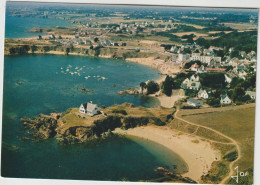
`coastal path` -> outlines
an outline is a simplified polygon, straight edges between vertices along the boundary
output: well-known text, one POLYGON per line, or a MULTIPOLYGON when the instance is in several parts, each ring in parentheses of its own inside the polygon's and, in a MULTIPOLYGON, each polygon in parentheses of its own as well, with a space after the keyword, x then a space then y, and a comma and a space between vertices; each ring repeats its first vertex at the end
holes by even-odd
POLYGON ((211 131, 229 140, 232 143, 221 143, 224 144, 232 144, 236 147, 238 154, 237 158, 229 164, 230 171, 228 175, 219 183, 221 184, 225 184, 234 173, 234 166, 233 168, 234 163, 238 161, 241 157, 241 149, 238 143, 232 138, 212 128, 206 126, 200 125, 184 119, 178 116, 179 110, 179 108, 177 108, 177 111, 176 111, 174 116, 175 118, 187 123, 191 125, 199 127, 210 130, 211 131))

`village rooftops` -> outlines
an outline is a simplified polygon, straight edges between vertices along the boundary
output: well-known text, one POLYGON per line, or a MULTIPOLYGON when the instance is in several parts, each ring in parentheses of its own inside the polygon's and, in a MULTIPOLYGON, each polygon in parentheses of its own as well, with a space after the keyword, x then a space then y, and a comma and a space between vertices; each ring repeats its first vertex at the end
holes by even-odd
POLYGON ((190 97, 187 101, 187 105, 193 106, 194 107, 198 107, 202 106, 202 103, 199 101, 195 99, 191 98, 190 97))

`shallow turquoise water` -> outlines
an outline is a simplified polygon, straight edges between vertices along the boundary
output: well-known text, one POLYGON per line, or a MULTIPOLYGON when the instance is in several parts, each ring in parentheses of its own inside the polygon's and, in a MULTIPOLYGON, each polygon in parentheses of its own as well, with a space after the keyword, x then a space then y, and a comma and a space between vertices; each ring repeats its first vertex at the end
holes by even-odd
POLYGON ((118 91, 129 87, 134 88, 142 81, 159 78, 160 76, 156 70, 140 65, 123 61, 75 56, 32 55, 26 56, 12 57, 6 55, 4 67, 3 132, 3 142, 8 144, 17 146, 22 148, 16 152, 4 147, 2 153, 2 175, 8 177, 43 178, 74 179, 101 180, 122 180, 123 178, 133 181, 155 178, 156 176, 154 169, 159 166, 166 166, 173 169, 173 165, 177 165, 177 172, 182 173, 186 168, 185 163, 176 155, 167 149, 155 143, 141 139, 135 138, 130 138, 112 139, 94 146, 83 145, 61 146, 56 143, 55 139, 51 139, 40 143, 20 141, 20 137, 27 136, 26 130, 19 120, 22 117, 29 117, 36 116, 41 113, 48 114, 53 111, 62 112, 71 107, 77 107, 83 102, 92 101, 100 106, 102 105, 109 106, 116 103, 119 104, 126 102, 132 103, 137 106, 141 105, 146 107, 157 106, 158 102, 156 99, 138 96, 121 96, 117 94, 118 91), (94 91, 86 94, 82 93, 81 87, 94 91), (78 72, 72 75, 66 71, 68 68, 70 72, 78 72), (23 82, 20 86, 17 82, 23 82), (86 79, 87 75, 91 77, 86 79))

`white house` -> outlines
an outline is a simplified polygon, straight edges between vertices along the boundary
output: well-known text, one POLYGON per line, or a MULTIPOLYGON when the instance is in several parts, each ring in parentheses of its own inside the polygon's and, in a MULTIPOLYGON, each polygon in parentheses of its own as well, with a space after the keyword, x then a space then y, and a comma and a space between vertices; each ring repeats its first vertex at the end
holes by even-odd
POLYGON ((209 95, 208 97, 208 94, 206 90, 202 90, 202 89, 198 92, 198 96, 199 98, 208 99, 209 95))
POLYGON ((250 91, 246 91, 246 95, 249 95, 251 99, 255 100, 256 98, 256 92, 250 91))
POLYGON ((199 82, 199 76, 197 75, 193 75, 190 77, 190 81, 199 82))
POLYGON ((101 113, 100 112, 100 111, 97 105, 92 103, 93 102, 89 102, 87 103, 81 104, 79 108, 79 112, 83 114, 87 114, 91 116, 93 116, 101 113))
POLYGON ((181 88, 186 89, 199 90, 201 88, 201 84, 199 80, 199 76, 197 75, 192 75, 189 80, 187 77, 183 82, 182 81, 181 88))
POLYGON ((229 74, 225 74, 224 77, 225 75, 225 82, 229 84, 230 82, 231 84, 232 79, 229 74))
POLYGON ((229 95, 224 95, 220 97, 222 98, 221 99, 220 103, 223 104, 231 104, 231 102, 232 102, 228 96, 229 95))
POLYGON ((202 65, 198 68, 197 73, 206 73, 207 72, 206 68, 202 65))
POLYGON ((247 74, 244 70, 241 70, 240 72, 239 70, 238 77, 244 80, 246 79, 247 74))
POLYGON ((173 46, 172 46, 170 50, 172 52, 177 53, 179 49, 177 48, 179 47, 173 46))
POLYGON ((201 58, 200 53, 192 53, 191 60, 201 60, 201 58))
POLYGON ((177 62, 181 63, 190 59, 190 54, 179 54, 178 57, 177 62))
POLYGON ((187 105, 195 107, 201 107, 202 105, 203 104, 199 101, 195 99, 191 98, 190 97, 187 101, 187 105))
POLYGON ((199 67, 200 66, 196 63, 192 65, 191 64, 190 70, 196 72, 197 72, 197 71, 199 67))

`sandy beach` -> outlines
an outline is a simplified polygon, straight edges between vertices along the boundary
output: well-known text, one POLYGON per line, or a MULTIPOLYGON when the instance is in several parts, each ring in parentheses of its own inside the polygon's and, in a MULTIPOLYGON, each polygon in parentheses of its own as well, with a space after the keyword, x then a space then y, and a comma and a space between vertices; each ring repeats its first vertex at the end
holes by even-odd
POLYGON ((183 158, 183 160, 187 163, 189 171, 182 176, 188 177, 198 182, 201 176, 206 174, 210 168, 213 161, 220 159, 220 153, 212 148, 209 142, 200 140, 200 139, 194 136, 186 135, 187 134, 182 134, 167 127, 161 127, 152 125, 148 125, 150 126, 138 127, 126 130, 117 129, 113 132, 124 135, 134 136, 150 140, 159 144, 160 144, 169 149, 178 155, 183 158))
POLYGON ((181 71, 181 65, 179 64, 173 63, 168 61, 168 62, 163 61, 165 60, 155 60, 154 57, 150 57, 146 58, 127 58, 126 61, 134 62, 140 64, 148 66, 156 69, 160 71, 161 73, 161 74, 173 76, 175 74, 181 71))

